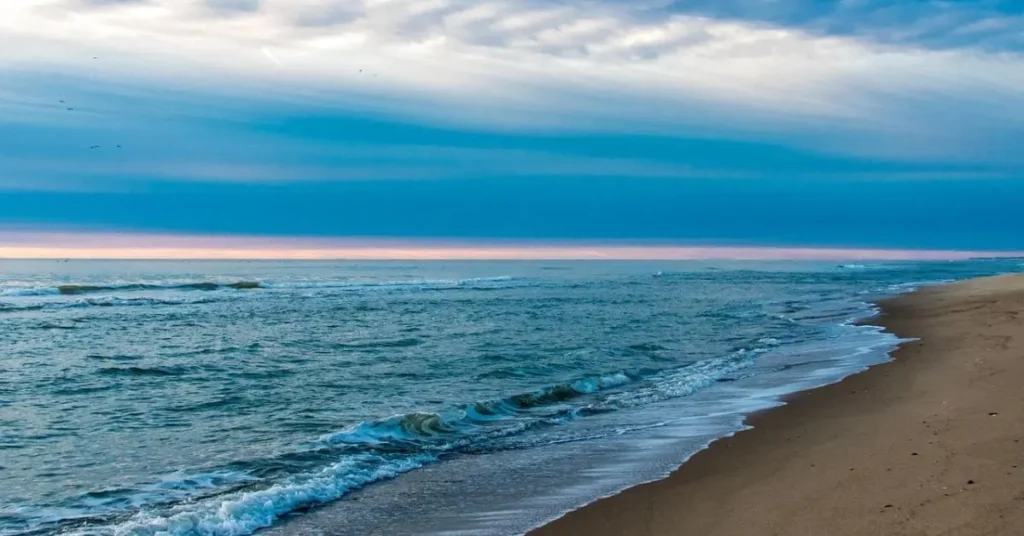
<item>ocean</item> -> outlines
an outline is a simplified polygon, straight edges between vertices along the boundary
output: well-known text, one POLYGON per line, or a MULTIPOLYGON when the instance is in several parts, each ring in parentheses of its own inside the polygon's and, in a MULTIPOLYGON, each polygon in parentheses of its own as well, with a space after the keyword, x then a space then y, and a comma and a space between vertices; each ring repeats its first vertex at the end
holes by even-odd
POLYGON ((605 495, 666 475, 713 440, 741 431, 746 414, 778 405, 785 394, 829 383, 887 359, 900 340, 867 323, 877 310, 871 303, 922 285, 1023 270, 1020 259, 953 262, 824 263, 814 262, 290 262, 0 261, 0 534, 151 535, 346 534, 518 534, 605 495))

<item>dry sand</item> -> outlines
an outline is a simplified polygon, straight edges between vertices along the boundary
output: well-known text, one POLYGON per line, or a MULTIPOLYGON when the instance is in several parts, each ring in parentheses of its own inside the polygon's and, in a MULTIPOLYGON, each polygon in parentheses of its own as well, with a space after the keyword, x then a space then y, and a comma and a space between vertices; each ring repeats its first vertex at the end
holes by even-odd
POLYGON ((538 536, 565 535, 744 535, 1024 535, 1024 276, 1002 276, 925 289, 883 304, 884 315, 878 321, 899 336, 920 338, 897 349, 893 360, 831 386, 795 395, 788 405, 750 418, 753 429, 714 443, 665 480, 642 485, 582 508, 532 533, 538 536))

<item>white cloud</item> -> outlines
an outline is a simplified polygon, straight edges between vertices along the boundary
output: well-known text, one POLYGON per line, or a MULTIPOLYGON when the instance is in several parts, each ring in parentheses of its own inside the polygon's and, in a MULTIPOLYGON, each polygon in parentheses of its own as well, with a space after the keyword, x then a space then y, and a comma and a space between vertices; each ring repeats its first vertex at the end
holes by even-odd
POLYGON ((312 102, 322 105, 495 128, 608 130, 758 136, 833 151, 907 158, 974 158, 992 148, 985 140, 1019 130, 1024 119, 1024 62, 1018 56, 989 54, 973 50, 931 50, 910 46, 880 45, 850 37, 829 37, 799 29, 676 13, 652 18, 649 5, 620 3, 552 4, 538 1, 460 0, 6 0, 0 6, 0 70, 52 70, 105 80, 134 79, 162 85, 312 102))

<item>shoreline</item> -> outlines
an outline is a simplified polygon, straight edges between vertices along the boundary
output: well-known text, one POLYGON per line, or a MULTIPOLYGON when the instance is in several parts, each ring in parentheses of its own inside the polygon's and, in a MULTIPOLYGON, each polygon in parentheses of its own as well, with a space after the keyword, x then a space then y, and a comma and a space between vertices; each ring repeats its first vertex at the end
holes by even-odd
POLYGON ((1024 379, 1024 342, 1013 335, 1024 328, 1024 274, 984 278, 925 288, 878 303, 882 313, 868 322, 911 341, 899 345, 889 361, 825 386, 785 396, 785 405, 752 414, 745 420, 749 428, 716 441, 687 460, 667 478, 635 486, 582 507, 528 533, 532 536, 588 534, 672 535, 851 534, 1010 534, 1024 526, 1024 444, 1024 391, 1016 388, 1024 379))
MULTIPOLYGON (((876 364, 887 362, 900 339, 869 323, 880 314, 876 304, 852 297, 844 301, 843 313, 828 312, 830 321, 814 325, 856 329, 835 334, 840 345, 824 351, 813 343, 801 351, 821 354, 822 361, 800 361, 799 367, 812 363, 831 363, 818 370, 819 376, 796 375, 788 381, 759 386, 745 385, 743 380, 718 386, 737 386, 739 404, 722 406, 705 431, 692 437, 684 429, 692 430, 693 423, 677 428, 662 422, 667 413, 647 417, 661 423, 621 441, 609 440, 580 449, 571 448, 578 442, 547 446, 543 459, 514 456, 514 450, 489 452, 486 456, 452 457, 351 492, 339 500, 260 530, 260 534, 287 536, 291 534, 319 535, 378 534, 407 534, 527 534, 573 511, 636 486, 664 479, 679 467, 681 458, 687 459, 719 440, 743 431, 746 419, 784 404, 791 395, 834 383, 876 364), (491 483, 503 481, 510 466, 531 476, 520 479, 513 490, 491 483), (641 456, 631 456, 644 442, 673 445, 641 456), (431 500, 421 500, 422 490, 430 490, 431 500), (369 525, 356 519, 374 520, 369 525), (577 471, 591 476, 575 476, 577 471)), ((687 406, 707 404, 711 389, 676 399, 676 410, 687 411, 687 406)), ((783 345, 764 350, 776 360, 791 360, 793 347, 783 345)))

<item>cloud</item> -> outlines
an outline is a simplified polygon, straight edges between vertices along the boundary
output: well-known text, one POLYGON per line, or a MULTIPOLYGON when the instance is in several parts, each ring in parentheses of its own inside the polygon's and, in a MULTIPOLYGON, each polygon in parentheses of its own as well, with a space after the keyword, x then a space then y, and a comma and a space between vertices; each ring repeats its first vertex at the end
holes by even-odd
MULTIPOLYGON (((71 84, 52 87, 88 90, 97 113, 127 116, 132 107, 118 92, 153 93, 153 88, 176 89, 177 97, 165 90, 135 117, 198 121, 233 114, 202 103, 230 97, 320 114, 346 112, 487 131, 628 133, 753 139, 837 154, 876 158, 1020 164, 1024 158, 1015 148, 1024 119, 1024 60, 1006 51, 1021 16, 987 3, 856 1, 833 2, 736 0, 721 2, 580 2, 471 0, 240 0, 103 2, 76 0, 7 0, 0 8, 0 70, 8 80, 30 74, 61 73, 71 84), (939 47, 936 36, 956 35, 939 47), (1000 41, 1003 48, 978 44, 1000 41)), ((41 111, 38 99, 54 88, 20 85, 0 105, 9 121, 70 121, 41 111)))
POLYGON ((261 6, 261 0, 204 0, 205 5, 210 9, 216 12, 223 13, 253 13, 259 11, 261 6))
POLYGON ((100 7, 107 6, 112 6, 128 4, 140 4, 150 1, 148 0, 77 0, 78 4, 83 7, 96 6, 100 7))
POLYGON ((11 77, 4 82, 12 95, 28 94, 30 88, 58 88, 62 96, 36 91, 18 114, 0 115, 0 190, 144 191, 171 180, 186 183, 307 183, 378 180, 395 181, 420 180, 598 177, 683 179, 698 178, 789 180, 806 178, 969 179, 1014 178, 1024 174, 1024 165, 991 161, 991 155, 966 162, 947 157, 930 161, 859 158, 749 140, 692 138, 673 133, 646 136, 637 133, 492 131, 446 125, 420 125, 294 103, 288 104, 135 87, 76 84, 64 77, 29 78, 11 77), (64 110, 68 93, 75 111, 64 110))
POLYGON ((2 0, 0 15, 0 223, 193 233, 458 237, 470 239, 611 239, 716 240, 727 243, 858 244, 865 247, 1020 248, 1017 217, 1024 193, 1024 59, 1016 47, 1020 15, 999 2, 788 1, 548 0, 2 0))
POLYGON ((695 13, 715 18, 756 22, 793 28, 819 35, 847 36, 883 44, 942 49, 976 48, 980 50, 1024 52, 1024 10, 1019 2, 1009 1, 890 0, 844 0, 824 2, 813 0, 764 1, 760 0, 678 0, 663 3, 660 8, 670 12, 695 13))

